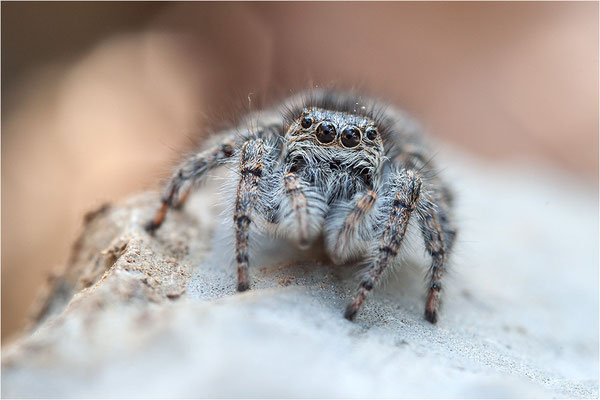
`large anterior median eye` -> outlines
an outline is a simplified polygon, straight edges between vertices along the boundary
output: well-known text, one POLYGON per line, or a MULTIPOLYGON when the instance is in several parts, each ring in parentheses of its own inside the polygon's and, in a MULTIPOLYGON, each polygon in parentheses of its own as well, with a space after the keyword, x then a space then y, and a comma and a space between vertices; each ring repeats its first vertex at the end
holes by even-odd
POLYGON ((356 147, 360 143, 361 139, 361 132, 357 127, 353 126, 348 126, 343 129, 341 136, 341 141, 343 146, 349 148, 356 147))
POLYGON ((318 126, 316 134, 317 140, 322 143, 330 143, 334 140, 336 136, 336 132, 335 127, 331 122, 325 121, 318 126))

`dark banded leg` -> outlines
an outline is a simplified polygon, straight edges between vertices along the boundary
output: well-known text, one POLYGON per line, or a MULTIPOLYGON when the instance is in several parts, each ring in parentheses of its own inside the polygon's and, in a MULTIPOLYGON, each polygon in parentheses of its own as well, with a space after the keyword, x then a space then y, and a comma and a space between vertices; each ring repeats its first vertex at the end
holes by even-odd
POLYGON ((178 208, 182 207, 186 200, 193 185, 199 181, 204 176, 206 172, 220 165, 220 161, 231 157, 234 153, 234 143, 232 139, 226 139, 220 144, 194 155, 183 162, 177 170, 167 185, 161 198, 161 207, 158 209, 153 218, 145 227, 148 232, 152 233, 162 225, 169 208, 178 208))
POLYGON ((366 297, 376 284, 384 270, 396 257, 405 234, 412 211, 415 209, 420 195, 421 181, 412 170, 403 170, 393 179, 395 194, 391 206, 388 219, 384 228, 379 247, 375 260, 369 268, 366 275, 361 282, 358 292, 351 303, 347 307, 344 316, 349 320, 353 320, 363 303, 366 297))
POLYGON ((339 232, 333 249, 333 255, 338 259, 344 259, 343 255, 351 242, 356 236, 356 232, 360 224, 373 208, 377 199, 377 195, 374 191, 370 190, 356 201, 353 207, 347 215, 339 232))
POLYGON ((239 168, 240 178, 236 197, 234 213, 235 244, 238 278, 238 282, 237 291, 244 291, 249 289, 248 264, 248 244, 249 228, 251 221, 251 213, 258 197, 260 180, 262 175, 263 169, 264 143, 262 139, 253 139, 244 144, 241 151, 239 168))
POLYGON ((425 318, 432 323, 436 323, 437 321, 440 302, 440 293, 442 289, 442 278, 446 269, 447 258, 454 244, 456 233, 455 229, 449 215, 449 206, 446 200, 442 198, 438 198, 435 207, 430 207, 424 212, 421 221, 421 228, 425 243, 426 249, 432 258, 432 263, 430 269, 430 274, 428 294, 425 310, 425 318))
POLYGON ((192 185, 189 185, 186 189, 181 191, 181 194, 178 196, 178 200, 171 208, 178 210, 182 209, 186 202, 189 197, 191 191, 192 185))

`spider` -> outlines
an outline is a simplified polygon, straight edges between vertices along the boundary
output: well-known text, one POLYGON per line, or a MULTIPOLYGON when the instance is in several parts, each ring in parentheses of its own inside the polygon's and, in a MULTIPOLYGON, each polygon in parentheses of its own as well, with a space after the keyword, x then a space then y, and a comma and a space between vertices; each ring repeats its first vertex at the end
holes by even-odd
POLYGON ((274 108, 247 116, 237 128, 219 133, 214 144, 185 160, 178 168, 166 186, 161 199, 162 204, 146 228, 151 234, 162 225, 169 208, 180 208, 186 200, 191 189, 203 179, 207 172, 229 160, 237 164, 237 190, 234 202, 233 219, 237 270, 237 291, 249 290, 249 256, 248 243, 251 223, 269 235, 293 241, 301 248, 308 248, 314 241, 321 240, 333 264, 357 261, 367 263, 356 294, 346 308, 344 317, 352 321, 368 295, 378 282, 385 269, 402 262, 399 253, 409 222, 413 218, 418 222, 431 263, 428 273, 428 290, 424 317, 432 323, 437 323, 443 277, 456 235, 452 214, 452 194, 433 166, 420 128, 410 117, 383 102, 354 92, 313 89, 289 98, 274 108))

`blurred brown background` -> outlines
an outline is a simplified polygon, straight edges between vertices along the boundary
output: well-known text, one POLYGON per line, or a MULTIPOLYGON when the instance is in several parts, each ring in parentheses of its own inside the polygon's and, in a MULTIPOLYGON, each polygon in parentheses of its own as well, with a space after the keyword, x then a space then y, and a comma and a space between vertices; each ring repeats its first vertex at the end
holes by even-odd
POLYGON ((438 138, 485 158, 508 161, 516 157, 538 160, 565 169, 597 186, 598 172, 598 3, 591 3, 132 3, 3 3, 2 19, 2 339, 22 325, 29 305, 48 272, 64 264, 85 212, 105 201, 115 201, 143 189, 156 189, 180 152, 205 135, 208 121, 219 123, 230 107, 259 106, 264 99, 312 84, 343 84, 363 87, 413 112, 438 138))

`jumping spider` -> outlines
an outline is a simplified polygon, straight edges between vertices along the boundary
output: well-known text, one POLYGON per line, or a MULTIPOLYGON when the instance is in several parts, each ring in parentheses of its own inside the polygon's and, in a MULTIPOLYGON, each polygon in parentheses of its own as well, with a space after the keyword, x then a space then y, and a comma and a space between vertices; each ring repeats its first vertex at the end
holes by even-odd
POLYGON ((451 216, 452 198, 447 186, 436 174, 419 127, 404 114, 381 102, 357 94, 322 90, 312 90, 292 97, 274 109, 249 115, 236 129, 218 134, 217 143, 194 155, 181 164, 165 188, 161 206, 147 228, 150 233, 160 227, 168 209, 180 207, 185 201, 190 190, 212 169, 231 159, 237 164, 238 178, 233 218, 237 267, 238 291, 249 290, 248 263, 249 224, 253 223, 267 234, 293 241, 303 249, 316 240, 323 240, 327 254, 335 265, 356 259, 368 263, 357 293, 346 309, 344 317, 352 320, 386 268, 399 262, 398 255, 410 218, 416 217, 428 252, 432 259, 424 318, 432 323, 436 323, 440 299, 441 283, 456 234, 451 216))

